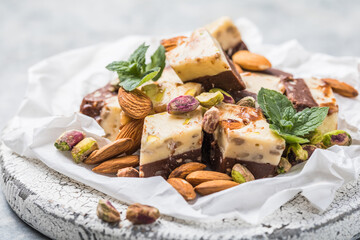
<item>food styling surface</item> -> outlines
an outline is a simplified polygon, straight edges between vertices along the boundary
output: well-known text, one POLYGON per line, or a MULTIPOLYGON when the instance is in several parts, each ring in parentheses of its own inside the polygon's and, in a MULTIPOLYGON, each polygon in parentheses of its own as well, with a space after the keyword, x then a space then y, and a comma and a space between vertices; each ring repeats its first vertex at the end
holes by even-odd
MULTIPOLYGON (((190 7, 194 13, 190 18, 187 14, 186 21, 176 22, 172 20, 173 25, 160 24, 163 18, 174 19, 166 14, 156 19, 156 26, 150 27, 146 24, 153 16, 145 15, 144 19, 123 15, 115 19, 110 19, 102 13, 98 13, 96 6, 92 6, 88 17, 92 13, 101 15, 94 24, 90 24, 86 21, 76 17, 81 9, 81 2, 72 9, 66 9, 66 2, 63 6, 49 5, 38 2, 39 6, 35 6, 31 3, 33 11, 29 10, 30 3, 20 5, 5 3, 0 6, 3 20, 0 30, 4 36, 10 34, 17 37, 7 38, 6 42, 1 44, 1 52, 5 54, 0 59, 4 67, 1 72, 1 80, 10 87, 1 89, 1 118, 0 126, 3 127, 5 123, 15 112, 25 89, 27 76, 26 68, 43 58, 68 49, 84 46, 107 40, 112 40, 130 34, 148 34, 173 33, 190 30, 205 24, 224 14, 214 13, 223 7, 227 14, 234 18, 241 17, 248 17, 258 25, 263 33, 266 43, 280 43, 291 38, 297 38, 308 50, 336 55, 351 55, 356 56, 360 55, 360 50, 355 40, 359 38, 358 33, 351 30, 353 23, 359 21, 356 13, 359 7, 355 2, 349 1, 339 9, 337 3, 328 3, 324 5, 319 2, 312 3, 313 7, 309 14, 313 14, 314 20, 320 21, 317 30, 313 26, 311 20, 304 21, 303 17, 292 18, 301 9, 311 8, 306 3, 298 3, 286 8, 281 0, 272 6, 262 5, 258 2, 256 6, 250 2, 237 3, 233 1, 226 2, 226 6, 220 6, 214 3, 207 4, 201 1, 196 3, 184 2, 184 9, 174 8, 180 16, 186 13, 186 7, 190 7), (283 23, 285 34, 277 28, 272 27, 266 18, 283 14, 284 18, 291 17, 292 21, 283 23), (209 12, 215 12, 201 19, 196 18, 196 9, 200 9, 204 5, 208 5, 209 12), (339 21, 334 25, 326 26, 320 22, 326 23, 326 19, 332 19, 334 14, 341 14, 342 10, 346 14, 346 18, 338 17, 339 21), (61 15, 48 16, 53 9, 62 9, 65 15, 71 16, 66 22, 60 21, 61 15), (129 23, 125 26, 118 26, 104 27, 109 20, 121 23, 129 23), (80 30, 71 27, 74 21, 80 24, 80 30), (320 13, 323 19, 321 21, 314 16, 320 13), (18 11, 17 19, 10 13, 18 11), (250 15, 248 11, 256 13, 255 17, 250 15), (274 9, 270 14, 267 7, 274 9), (5 26, 6 21, 12 23, 5 26), (17 91, 19 94, 9 94, 17 91), (297 29, 296 34, 292 29, 297 29)), ((2 212, 8 221, 4 221, 1 225, 1 232, 9 239, 41 237, 22 224, 19 219, 11 212, 3 200, 2 212)), ((136 6, 131 1, 123 3, 121 7, 127 7, 130 14, 136 6)), ((113 8, 108 4, 103 12, 111 12, 113 8)), ((141 5, 144 10, 148 6, 141 5)), ((281 21, 275 17, 274 21, 281 21)), ((280 25, 272 23, 276 26, 280 25)))

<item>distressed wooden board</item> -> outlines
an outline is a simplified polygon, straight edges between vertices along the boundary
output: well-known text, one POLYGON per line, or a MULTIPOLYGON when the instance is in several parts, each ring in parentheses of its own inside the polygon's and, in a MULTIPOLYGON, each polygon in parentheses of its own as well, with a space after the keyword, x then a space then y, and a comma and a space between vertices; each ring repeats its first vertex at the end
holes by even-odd
POLYGON ((69 178, 49 168, 40 161, 35 159, 27 159, 16 154, 0 142, 1 187, 11 207, 21 219, 31 226, 49 237, 59 239, 114 239, 118 238, 129 239, 254 239, 296 239, 300 237, 304 239, 349 239, 360 232, 360 225, 357 221, 360 217, 360 181, 351 183, 343 187, 338 191, 335 200, 327 211, 320 213, 311 206, 305 198, 298 196, 257 225, 250 225, 239 219, 223 219, 222 221, 202 222, 187 221, 166 216, 162 216, 157 222, 151 225, 133 226, 125 220, 126 204, 120 201, 108 197, 104 194, 85 185, 69 178), (122 220, 120 224, 108 224, 101 221, 97 218, 95 209, 99 198, 109 198, 120 211, 122 220))

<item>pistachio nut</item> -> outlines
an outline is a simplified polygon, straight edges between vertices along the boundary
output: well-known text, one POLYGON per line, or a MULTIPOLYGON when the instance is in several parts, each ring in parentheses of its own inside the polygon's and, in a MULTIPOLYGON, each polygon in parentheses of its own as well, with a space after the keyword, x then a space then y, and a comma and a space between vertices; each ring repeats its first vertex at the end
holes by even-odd
POLYGON ((236 182, 240 184, 245 182, 249 182, 250 181, 255 180, 255 178, 251 172, 244 166, 240 164, 235 164, 232 169, 231 173, 232 179, 236 182))
POLYGON ((97 206, 97 216, 104 221, 112 223, 113 222, 119 222, 120 220, 120 214, 112 204, 107 200, 100 199, 97 206))
POLYGON ((75 163, 79 163, 85 160, 87 157, 89 155, 94 151, 98 149, 99 149, 98 145, 95 139, 88 137, 89 138, 85 138, 76 145, 73 148, 71 152, 73 158, 75 162, 75 163))
POLYGON ((307 160, 308 158, 308 153, 307 151, 303 149, 301 145, 297 143, 293 144, 290 144, 288 147, 286 154, 287 158, 292 165, 295 165, 302 162, 307 160))
POLYGON ((205 132, 210 134, 214 133, 219 123, 220 117, 220 111, 215 107, 213 107, 211 108, 205 112, 202 123, 202 128, 205 132))
POLYGON ((308 159, 310 158, 313 153, 318 147, 316 145, 308 144, 304 144, 306 145, 302 145, 303 150, 307 151, 308 155, 308 159))
POLYGON ((324 134, 322 141, 322 143, 326 148, 333 146, 333 145, 348 146, 352 144, 352 139, 351 137, 346 131, 342 130, 335 130, 324 134))
POLYGON ((126 219, 133 223, 134 224, 150 224, 154 222, 160 217, 160 213, 158 209, 154 207, 146 205, 143 205, 139 203, 136 203, 131 205, 127 208, 126 219))
POLYGON ((128 167, 120 169, 119 169, 117 173, 117 177, 139 177, 139 171, 136 169, 132 167, 128 167))
POLYGON ((305 137, 310 140, 310 143, 315 145, 320 143, 322 141, 323 137, 323 136, 320 130, 317 129, 311 133, 305 137))
POLYGON ((281 157, 280 161, 277 167, 277 173, 280 174, 288 172, 291 168, 292 166, 288 160, 289 159, 287 159, 283 157, 281 157))
POLYGON ((77 144, 82 140, 85 138, 85 133, 82 132, 77 130, 70 130, 65 132, 55 141, 54 145, 58 150, 63 151, 68 151, 70 150, 77 144))
POLYGON ((169 114, 172 114, 177 115, 190 112, 196 110, 199 105, 199 102, 192 96, 188 95, 184 95, 175 98, 169 102, 169 103, 167 106, 167 110, 169 114))
POLYGON ((218 104, 222 102, 224 98, 224 96, 221 92, 217 91, 219 92, 210 93, 208 92, 202 93, 195 98, 200 102, 200 104, 201 106, 209 108, 218 104))
POLYGON ((223 101, 223 102, 228 103, 234 104, 235 102, 235 101, 231 95, 225 91, 219 88, 212 88, 214 89, 210 89, 209 92, 211 93, 220 92, 222 93, 224 98, 223 101))
POLYGON ((239 100, 236 104, 240 106, 247 107, 255 108, 256 106, 256 102, 254 98, 250 96, 247 96, 239 100))

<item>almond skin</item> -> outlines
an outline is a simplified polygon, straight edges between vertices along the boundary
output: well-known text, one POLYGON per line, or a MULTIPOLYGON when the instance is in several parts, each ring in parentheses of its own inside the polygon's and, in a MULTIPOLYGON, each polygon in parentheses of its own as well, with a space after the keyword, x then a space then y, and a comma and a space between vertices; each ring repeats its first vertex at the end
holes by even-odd
POLYGON ((126 156, 109 160, 106 161, 102 163, 96 167, 91 170, 95 172, 98 173, 117 173, 119 169, 121 169, 127 167, 135 167, 139 165, 139 157, 134 155, 132 156, 126 156))
POLYGON ((133 153, 139 149, 141 144, 141 140, 144 122, 143 118, 138 120, 133 120, 124 125, 118 134, 116 139, 131 138, 133 141, 133 146, 129 149, 125 152, 129 155, 133 153))
POLYGON ((335 79, 329 78, 323 78, 322 80, 328 84, 332 88, 334 92, 339 94, 345 97, 351 98, 356 97, 358 96, 358 92, 355 88, 348 84, 344 82, 339 81, 335 79))
POLYGON ((139 177, 139 173, 138 170, 132 167, 128 167, 120 169, 119 169, 117 173, 117 177, 139 177))
POLYGON ((114 157, 124 153, 129 150, 130 150, 133 145, 133 140, 130 138, 124 138, 115 141, 91 153, 88 158, 84 160, 85 165, 86 164, 95 164, 100 163, 106 160, 114 157))
POLYGON ((171 178, 166 181, 171 185, 183 196, 186 201, 190 201, 195 199, 196 198, 196 194, 192 185, 185 180, 181 178, 171 178))
POLYGON ((268 59, 261 55, 250 52, 246 50, 241 50, 237 52, 232 56, 232 58, 233 62, 237 64, 242 68, 247 70, 256 71, 262 71, 267 69, 271 67, 271 64, 268 59))
POLYGON ((239 185, 239 184, 233 181, 225 180, 214 180, 212 181, 204 182, 195 187, 195 191, 199 193, 201 195, 207 195, 224 190, 235 186, 239 185))
POLYGON ((144 93, 140 90, 136 89, 130 92, 127 91, 122 88, 120 88, 118 94, 118 100, 121 108, 127 116, 128 116, 135 119, 142 119, 144 118, 152 111, 153 107, 151 99, 144 93))
POLYGON ((196 171, 189 174, 186 178, 187 181, 194 186, 198 185, 204 182, 216 180, 231 180, 233 179, 229 176, 227 174, 214 171, 207 171, 201 170, 203 171, 196 171))
POLYGON ((201 163, 195 162, 191 162, 184 164, 174 169, 170 174, 168 178, 183 178, 183 179, 189 174, 196 171, 202 170, 206 168, 206 165, 201 163))

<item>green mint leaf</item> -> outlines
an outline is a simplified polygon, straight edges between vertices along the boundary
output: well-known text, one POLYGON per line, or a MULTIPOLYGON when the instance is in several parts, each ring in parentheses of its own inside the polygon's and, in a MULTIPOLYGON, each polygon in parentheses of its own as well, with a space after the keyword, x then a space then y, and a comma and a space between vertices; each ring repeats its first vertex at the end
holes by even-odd
MULTIPOLYGON (((287 98, 287 97, 280 93, 269 89, 261 88, 258 94, 258 102, 265 115, 269 118, 270 121, 278 126, 282 126, 281 121, 283 119, 291 122, 296 112, 291 102, 287 98)), ((289 122, 285 126, 291 125, 289 122)))
POLYGON ((141 69, 143 70, 145 67, 145 56, 147 51, 149 47, 150 46, 146 46, 145 43, 143 43, 131 54, 128 60, 128 61, 132 63, 136 62, 141 69))
POLYGON ((304 109, 303 111, 297 113, 292 104, 287 98, 287 97, 278 92, 272 90, 261 88, 258 94, 258 102, 262 110, 270 123, 270 128, 279 135, 285 139, 287 143, 300 143, 300 144, 309 142, 310 141, 302 136, 307 135, 321 125, 328 113, 328 107, 317 107, 304 109))
POLYGON ((161 70, 161 68, 160 67, 156 67, 151 70, 145 73, 143 77, 139 83, 137 87, 140 86, 146 82, 150 80, 151 80, 158 75, 161 70))
POLYGON ((288 143, 297 143, 301 144, 308 143, 309 141, 308 139, 299 137, 292 134, 291 134, 284 132, 278 127, 272 124, 270 126, 271 131, 272 130, 283 138, 288 143))
POLYGON ((149 71, 155 68, 160 68, 160 70, 156 76, 151 79, 154 81, 155 81, 159 79, 162 73, 165 66, 165 62, 166 58, 165 53, 165 49, 161 44, 151 57, 151 63, 146 66, 146 71, 149 71))
POLYGON ((303 136, 313 131, 322 124, 328 113, 329 108, 327 107, 314 107, 312 108, 307 108, 302 111, 295 114, 294 117, 294 126, 291 132, 295 135, 299 136, 303 136))
POLYGON ((149 64, 145 64, 145 56, 149 46, 146 46, 144 42, 133 52, 127 61, 115 61, 106 66, 107 69, 111 71, 115 71, 118 73, 119 81, 119 85, 128 91, 131 91, 138 87, 144 83, 150 80, 156 80, 160 77, 165 66, 165 49, 161 44, 151 57, 151 61, 149 64))
POLYGON ((118 77, 120 81, 119 85, 127 91, 131 91, 137 88, 138 85, 141 80, 142 79, 136 76, 130 75, 122 75, 118 77))
POLYGON ((106 67, 108 70, 117 72, 118 71, 122 71, 127 69, 129 65, 129 62, 125 61, 115 61, 111 63, 106 66, 106 67))

